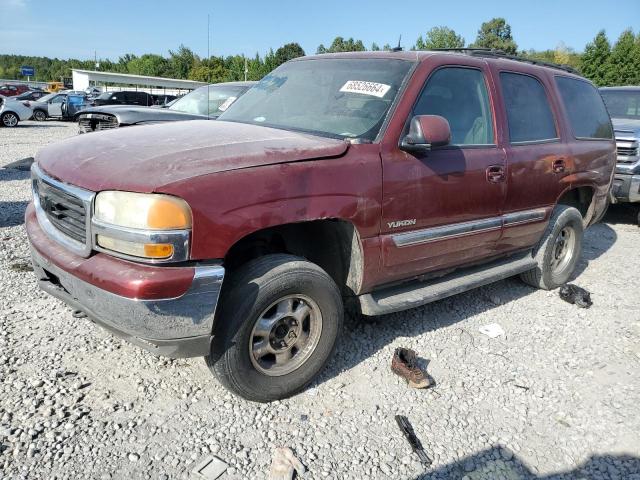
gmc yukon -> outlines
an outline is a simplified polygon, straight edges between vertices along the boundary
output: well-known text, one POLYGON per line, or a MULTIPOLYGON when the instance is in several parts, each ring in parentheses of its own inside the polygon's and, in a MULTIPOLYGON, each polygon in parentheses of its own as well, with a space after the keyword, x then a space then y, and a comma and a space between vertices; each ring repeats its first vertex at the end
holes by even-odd
POLYGON ((227 388, 249 400, 266 401, 287 397, 303 389, 326 364, 341 333, 344 309, 371 316, 412 308, 519 273, 526 284, 553 290, 571 278, 580 254, 584 228, 598 221, 606 210, 615 164, 615 144, 611 122, 598 91, 590 82, 564 68, 505 58, 491 51, 461 52, 376 52, 320 55, 290 61, 269 74, 214 121, 193 121, 109 131, 69 139, 40 150, 32 170, 33 201, 26 210, 26 225, 36 274, 42 288, 108 329, 153 352, 171 357, 204 356, 211 370, 227 388))

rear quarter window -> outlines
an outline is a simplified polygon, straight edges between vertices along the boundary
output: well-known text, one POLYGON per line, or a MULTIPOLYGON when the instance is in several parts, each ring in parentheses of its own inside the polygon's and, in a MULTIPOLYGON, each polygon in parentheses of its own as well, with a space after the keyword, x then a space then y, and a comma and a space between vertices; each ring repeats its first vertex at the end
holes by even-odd
POLYGON ((541 82, 530 75, 507 72, 501 72, 500 77, 508 121, 510 142, 515 143, 533 142, 558 139, 558 136, 554 119, 546 92, 541 82))
POLYGON ((613 139, 613 131, 610 119, 604 103, 597 89, 588 82, 568 77, 556 76, 556 83, 570 123, 574 136, 579 139, 613 139))

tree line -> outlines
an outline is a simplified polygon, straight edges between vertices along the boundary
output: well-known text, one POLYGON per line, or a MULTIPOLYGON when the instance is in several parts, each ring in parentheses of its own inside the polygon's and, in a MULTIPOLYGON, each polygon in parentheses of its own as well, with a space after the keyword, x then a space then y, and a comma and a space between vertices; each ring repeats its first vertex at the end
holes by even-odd
MULTIPOLYGON (((27 65, 35 68, 38 80, 56 80, 70 76, 72 68, 115 72, 151 76, 188 79, 212 83, 243 80, 258 80, 282 63, 306 54, 298 43, 293 42, 282 46, 276 50, 270 49, 266 55, 249 57, 243 55, 200 57, 184 45, 164 56, 155 54, 146 54, 139 56, 128 54, 122 56, 116 61, 101 58, 97 67, 93 60, 62 59, 55 58, 14 55, 0 55, 0 79, 24 79, 20 75, 20 66, 27 65)), ((574 68, 599 86, 616 85, 640 85, 640 31, 636 36, 632 29, 625 30, 612 45, 604 30, 600 31, 582 52, 577 52, 561 43, 557 48, 543 51, 519 50, 510 26, 504 18, 494 18, 482 24, 474 41, 469 43, 452 29, 445 26, 436 26, 417 38, 410 50, 425 50, 443 48, 490 48, 532 59, 567 65, 574 68)), ((386 43, 381 47, 374 42, 368 49, 362 41, 352 38, 336 37, 328 47, 320 43, 315 53, 319 54, 336 52, 392 50, 392 46, 386 43)))

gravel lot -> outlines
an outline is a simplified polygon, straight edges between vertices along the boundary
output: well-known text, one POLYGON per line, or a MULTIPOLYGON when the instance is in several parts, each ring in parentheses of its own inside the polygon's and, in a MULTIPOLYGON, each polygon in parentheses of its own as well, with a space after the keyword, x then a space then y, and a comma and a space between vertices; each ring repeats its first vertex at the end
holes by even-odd
MULTIPOLYGON (((266 479, 273 447, 289 445, 308 470, 304 478, 360 479, 365 478, 426 479, 612 478, 640 480, 640 295, 638 288, 640 231, 623 208, 612 209, 604 221, 587 231, 577 284, 591 290, 594 307, 584 311, 561 301, 555 292, 537 291, 513 279, 400 314, 349 322, 336 357, 310 390, 291 399, 266 405, 248 403, 227 393, 210 374, 202 359, 176 360, 158 358, 116 338, 84 319, 74 319, 66 306, 38 290, 32 272, 24 271, 30 262, 22 217, 29 197, 28 172, 0 170, 0 478, 152 478, 194 478, 191 472, 200 459, 214 453, 230 465, 222 479, 266 479), (438 386, 426 391, 409 390, 388 368, 396 346, 412 347, 422 356, 438 386), (394 422, 394 414, 406 414, 434 464, 428 468, 420 464, 394 422), (492 340, 478 332, 479 326, 497 321, 507 333, 492 340)), ((23 122, 18 129, 0 129, 0 166, 33 154, 43 145, 75 134, 75 124, 23 122)))

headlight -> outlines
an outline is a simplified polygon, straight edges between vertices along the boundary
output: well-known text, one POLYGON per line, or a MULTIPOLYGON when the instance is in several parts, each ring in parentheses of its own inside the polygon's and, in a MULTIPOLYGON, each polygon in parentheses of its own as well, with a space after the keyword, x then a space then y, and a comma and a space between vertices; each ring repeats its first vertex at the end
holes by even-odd
POLYGON ((113 191, 107 191, 96 194, 92 223, 95 236, 95 245, 98 250, 113 252, 119 256, 156 261, 183 261, 188 259, 188 243, 192 220, 190 208, 184 200, 169 195, 159 194, 147 194, 113 191))
POLYGON ((95 199, 94 218, 99 221, 107 224, 129 228, 156 230, 164 230, 187 229, 191 227, 191 212, 189 206, 182 200, 176 197, 160 194, 147 194, 113 191, 99 192, 95 199))

